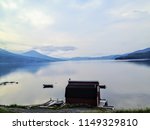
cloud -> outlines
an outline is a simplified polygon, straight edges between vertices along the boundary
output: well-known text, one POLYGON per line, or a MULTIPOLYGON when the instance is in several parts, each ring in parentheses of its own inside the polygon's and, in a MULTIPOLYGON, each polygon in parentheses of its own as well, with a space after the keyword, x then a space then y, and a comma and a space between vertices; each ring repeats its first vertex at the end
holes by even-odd
POLYGON ((150 10, 149 5, 150 7, 150 2, 148 0, 142 1, 137 0, 133 1, 128 1, 128 0, 126 1, 120 1, 114 4, 114 6, 111 6, 109 10, 108 8, 108 11, 107 11, 110 17, 117 21, 118 20, 124 20, 124 22, 128 22, 125 20, 135 20, 136 23, 136 20, 145 20, 149 19, 150 15, 150 10))
MULTIPOLYGON (((64 0, 6 0, 0 0, 0 40, 7 41, 12 43, 5 45, 8 48, 15 50, 20 50, 32 49, 36 47, 35 49, 40 50, 49 54, 56 54, 61 56, 65 53, 66 56, 83 55, 91 55, 96 53, 115 52, 122 51, 121 48, 126 48, 126 50, 136 48, 145 47, 150 40, 149 34, 150 34, 150 0, 133 0, 135 1, 127 0, 72 0, 68 1, 64 0), (23 46, 21 43, 22 43, 28 46, 23 46), (46 43, 45 46, 40 43, 46 43), (74 46, 74 44, 77 48, 77 51, 74 46)), ((4 42, 0 44, 2 48, 4 46, 4 42)))
POLYGON ((22 22, 27 24, 28 23, 33 26, 37 28, 44 28, 50 25, 54 24, 55 21, 53 17, 48 14, 47 14, 41 10, 34 9, 29 11, 27 10, 25 10, 20 13, 18 17, 19 17, 19 18, 22 22))
POLYGON ((26 44, 14 41, 2 40, 0 38, 0 48, 3 48, 10 51, 16 51, 14 52, 18 51, 22 51, 31 49, 31 46, 30 46, 26 44))
POLYGON ((124 10, 122 11, 118 12, 120 11, 113 12, 111 13, 112 15, 113 16, 117 18, 124 19, 135 19, 146 18, 146 20, 148 16, 149 18, 150 14, 148 11, 138 10, 124 10))
POLYGON ((78 0, 74 0, 71 5, 72 8, 73 6, 73 8, 82 10, 87 9, 92 9, 90 8, 94 9, 92 8, 99 8, 97 7, 101 6, 102 2, 102 0, 85 0, 87 1, 83 0, 84 1, 80 0, 82 1, 78 0))
POLYGON ((9 10, 17 9, 19 5, 22 1, 23 0, 14 0, 16 1, 12 0, 0 0, 0 7, 4 8, 2 9, 8 9, 6 10, 10 9, 9 10))
POLYGON ((49 52, 63 51, 73 51, 77 49, 76 47, 72 46, 37 46, 39 47, 35 47, 32 49, 40 50, 41 51, 51 53, 49 52))
POLYGON ((0 40, 6 40, 11 41, 15 41, 20 38, 19 37, 19 36, 10 31, 11 32, 7 32, 2 30, 1 32, 0 30, 0 40))
POLYGON ((32 49, 36 50, 42 53, 50 56, 59 57, 66 57, 66 55, 70 55, 73 51, 77 50, 77 48, 73 46, 59 46, 48 45, 44 46, 40 46, 34 47, 32 49))
POLYGON ((127 13, 124 13, 123 15, 124 17, 133 18, 143 18, 150 17, 150 13, 148 11, 138 10, 133 10, 127 13))

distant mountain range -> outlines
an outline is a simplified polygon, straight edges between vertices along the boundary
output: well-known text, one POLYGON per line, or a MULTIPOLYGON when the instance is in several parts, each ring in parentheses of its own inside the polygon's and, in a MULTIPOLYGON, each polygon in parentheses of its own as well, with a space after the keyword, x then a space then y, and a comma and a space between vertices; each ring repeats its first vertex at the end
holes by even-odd
POLYGON ((150 48, 145 48, 147 49, 139 50, 134 52, 121 55, 113 55, 97 57, 75 57, 62 59, 60 58, 50 57, 46 55, 44 55, 34 50, 29 51, 21 54, 17 54, 7 51, 3 49, 0 49, 0 63, 30 63, 47 62, 51 62, 62 61, 66 61, 71 60, 71 61, 88 60, 126 60, 131 59, 129 60, 136 59, 150 59, 150 48))
POLYGON ((35 51, 31 51, 21 54, 16 54, 11 52, 5 51, 7 50, 0 49, 0 63, 30 63, 45 62, 49 62, 60 61, 60 59, 46 56, 35 51))
POLYGON ((144 49, 132 52, 133 53, 129 53, 125 55, 121 55, 121 56, 114 58, 117 60, 126 60, 139 59, 150 59, 150 48, 145 48, 147 49, 144 49))
POLYGON ((80 60, 113 60, 121 55, 110 55, 108 56, 94 57, 78 57, 68 58, 67 60, 79 61, 80 60))
POLYGON ((43 59, 51 61, 61 61, 62 59, 52 57, 45 55, 44 55, 34 50, 30 50, 32 51, 28 51, 22 54, 24 56, 32 57, 37 58, 43 59))
POLYGON ((136 59, 150 59, 150 48, 145 48, 147 49, 144 49, 132 52, 133 53, 128 53, 120 55, 119 54, 117 55, 101 56, 102 57, 74 57, 67 60, 78 60, 76 61, 83 60, 127 60, 131 59, 129 60, 136 59))

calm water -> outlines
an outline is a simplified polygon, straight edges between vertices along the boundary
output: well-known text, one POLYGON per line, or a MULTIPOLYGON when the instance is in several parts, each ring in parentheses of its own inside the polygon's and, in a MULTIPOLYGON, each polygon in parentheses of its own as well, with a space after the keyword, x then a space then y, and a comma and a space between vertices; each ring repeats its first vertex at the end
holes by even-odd
POLYGON ((108 104, 116 107, 117 108, 133 108, 146 107, 150 107, 150 65, 148 62, 144 63, 132 62, 98 61, 69 61, 65 62, 58 62, 46 64, 20 65, 4 65, 0 64, 0 82, 11 81, 16 81, 20 84, 9 84, 0 86, 0 104, 19 104, 23 105, 32 104, 42 103, 47 101, 51 98, 56 99, 64 99, 65 88, 67 84, 68 79, 70 78, 73 80, 98 80, 101 84, 105 84, 107 87, 107 89, 101 91, 102 98, 106 98, 108 100, 108 104), (43 89, 43 84, 54 84, 54 88, 43 89))

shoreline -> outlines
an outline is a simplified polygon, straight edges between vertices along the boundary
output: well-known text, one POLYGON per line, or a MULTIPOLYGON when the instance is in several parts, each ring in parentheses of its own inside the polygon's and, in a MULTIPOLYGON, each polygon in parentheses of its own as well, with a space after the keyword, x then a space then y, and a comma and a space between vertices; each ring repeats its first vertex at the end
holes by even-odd
POLYGON ((26 106, 12 105, 8 106, 4 105, 0 105, 0 113, 150 113, 150 108, 145 108, 129 109, 114 109, 114 110, 102 108, 94 107, 79 105, 67 105, 59 106, 55 106, 44 108, 43 108, 36 106, 26 106))

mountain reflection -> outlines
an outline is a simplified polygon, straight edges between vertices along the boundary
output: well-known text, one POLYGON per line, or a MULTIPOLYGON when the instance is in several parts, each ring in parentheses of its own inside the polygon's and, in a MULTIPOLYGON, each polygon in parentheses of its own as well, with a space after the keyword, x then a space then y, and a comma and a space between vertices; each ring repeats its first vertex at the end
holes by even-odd
POLYGON ((149 67, 150 67, 150 60, 140 60, 138 61, 130 61, 128 62, 133 63, 139 65, 143 65, 149 67))
POLYGON ((35 64, 36 63, 32 64, 0 64, 0 77, 7 75, 14 72, 18 70, 22 70, 20 69, 28 71, 32 73, 36 73, 40 68, 45 67, 49 65, 47 62, 47 64, 45 63, 41 63, 35 64))

